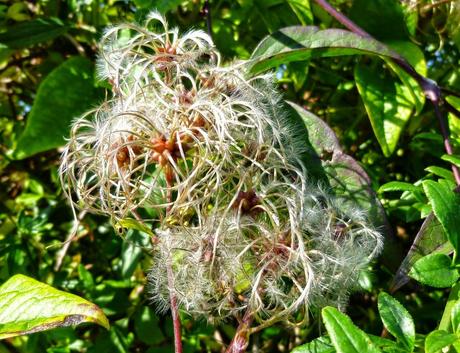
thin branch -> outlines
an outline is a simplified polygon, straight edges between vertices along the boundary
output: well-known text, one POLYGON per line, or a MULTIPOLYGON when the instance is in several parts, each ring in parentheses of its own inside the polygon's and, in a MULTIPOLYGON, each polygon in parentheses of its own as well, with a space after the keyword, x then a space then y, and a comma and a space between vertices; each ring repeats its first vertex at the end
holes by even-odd
POLYGON ((64 37, 69 40, 71 44, 75 47, 78 53, 82 56, 86 56, 86 53, 84 47, 76 40, 70 35, 68 34, 64 34, 64 37))
POLYGON ((202 12, 206 19, 207 29, 208 34, 212 39, 212 20, 211 15, 210 2, 209 0, 205 0, 202 12))
POLYGON ((60 251, 58 251, 56 258, 56 262, 54 267, 54 271, 59 271, 62 265, 63 261, 72 242, 76 237, 78 232, 78 229, 81 223, 87 212, 87 210, 82 210, 74 220, 74 223, 65 241, 63 246, 60 251))
MULTIPOLYGON (((446 152, 450 155, 453 151, 449 137, 449 130, 445 120, 440 111, 440 106, 445 105, 448 110, 458 117, 460 114, 457 110, 445 101, 442 96, 441 89, 436 82, 417 73, 413 67, 403 58, 392 58, 391 60, 417 81, 424 93, 427 99, 434 105, 435 113, 441 127, 441 133, 443 137, 446 152)), ((372 36, 344 15, 331 6, 326 0, 315 0, 316 2, 320 6, 339 22, 351 31, 366 38, 373 38, 372 36)), ((460 173, 458 168, 452 164, 451 167, 458 187, 460 187, 460 173)))

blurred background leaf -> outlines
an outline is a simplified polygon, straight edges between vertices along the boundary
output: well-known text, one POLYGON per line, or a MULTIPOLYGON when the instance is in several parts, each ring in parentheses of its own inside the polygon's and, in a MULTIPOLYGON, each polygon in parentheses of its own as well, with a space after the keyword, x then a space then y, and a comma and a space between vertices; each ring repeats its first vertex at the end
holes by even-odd
POLYGON ((92 108, 102 96, 94 84, 94 68, 92 63, 87 59, 80 57, 73 57, 64 62, 46 77, 38 88, 37 95, 30 111, 24 132, 19 137, 14 154, 15 158, 22 159, 40 152, 61 146, 65 143, 65 137, 69 135, 71 121, 77 116, 92 108))

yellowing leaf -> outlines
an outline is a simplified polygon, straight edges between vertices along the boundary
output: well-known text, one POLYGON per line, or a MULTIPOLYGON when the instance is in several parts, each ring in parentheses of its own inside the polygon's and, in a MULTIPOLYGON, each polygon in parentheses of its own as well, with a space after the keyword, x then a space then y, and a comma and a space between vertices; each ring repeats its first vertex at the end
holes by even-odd
POLYGON ((54 288, 29 277, 22 275, 16 275, 12 277, 0 287, 0 339, 42 331, 58 327, 72 326, 85 322, 92 322, 109 329, 109 324, 108 320, 100 308, 94 304, 80 297, 54 288))

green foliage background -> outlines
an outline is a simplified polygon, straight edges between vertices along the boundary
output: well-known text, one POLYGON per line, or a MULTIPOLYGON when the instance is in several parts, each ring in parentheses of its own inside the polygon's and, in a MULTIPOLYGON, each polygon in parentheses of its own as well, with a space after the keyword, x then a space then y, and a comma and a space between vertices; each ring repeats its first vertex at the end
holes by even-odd
MULTIPOLYGON (((109 85, 94 78, 94 66, 98 39, 104 27, 124 21, 139 21, 153 8, 165 13, 170 22, 184 30, 193 27, 206 29, 202 0, 149 0, 72 0, 1 1, 0 8, 0 284, 19 272, 99 304, 112 324, 109 331, 92 325, 61 329, 0 341, 0 352, 43 352, 56 353, 79 352, 172 352, 172 324, 168 316, 158 316, 149 299, 149 290, 145 274, 149 267, 149 242, 145 234, 131 229, 122 238, 105 218, 89 215, 84 217, 76 239, 71 243, 61 266, 57 266, 63 245, 72 227, 73 216, 62 195, 57 175, 59 147, 63 145, 72 119, 102 101, 109 85)), ((424 103, 423 94, 410 79, 391 67, 391 62, 368 56, 339 56, 284 63, 274 70, 286 98, 310 110, 334 129, 345 152, 353 156, 369 174, 372 184, 386 210, 391 231, 386 231, 386 250, 379 260, 362 278, 363 292, 351 296, 348 312, 354 323, 367 332, 380 336, 382 328, 377 307, 377 297, 380 291, 389 291, 400 264, 407 270, 416 257, 442 248, 451 234, 432 216, 429 230, 434 237, 425 237, 419 253, 403 261, 423 221, 433 209, 444 227, 442 213, 431 200, 430 187, 439 179, 448 191, 455 186, 449 163, 441 158, 444 154, 443 143, 432 107, 424 103)), ((433 79, 449 91, 460 92, 460 3, 423 0, 334 0, 332 4, 377 38, 407 58, 418 72, 433 79)), ((295 25, 315 25, 323 29, 340 26, 323 10, 308 0, 215 0, 210 2, 213 39, 226 60, 247 59, 265 36, 283 27, 295 25)), ((413 316, 417 333, 425 334, 435 329, 441 317, 449 291, 436 289, 411 281, 394 294, 413 316)), ((228 343, 235 331, 235 323, 225 322, 215 327, 184 317, 184 343, 187 352, 220 352, 223 342, 228 343)), ((285 352, 320 335, 319 315, 313 315, 311 325, 301 330, 292 330, 281 325, 267 329, 253 337, 253 344, 262 352, 285 352)), ((460 142, 460 119, 449 116, 453 145, 457 152, 460 142)), ((451 95, 448 102, 460 108, 460 99, 451 95)), ((454 207, 450 214, 460 211, 454 207)))

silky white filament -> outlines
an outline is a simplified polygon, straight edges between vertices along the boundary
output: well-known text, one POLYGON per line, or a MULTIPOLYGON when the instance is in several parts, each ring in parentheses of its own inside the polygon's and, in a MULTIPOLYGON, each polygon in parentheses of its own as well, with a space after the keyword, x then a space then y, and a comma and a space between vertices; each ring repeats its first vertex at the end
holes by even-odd
POLYGON ((65 192, 74 207, 109 216, 118 225, 128 218, 151 224, 139 218, 142 210, 156 210, 157 237, 150 279, 152 296, 161 311, 169 308, 170 291, 174 291, 180 307, 190 313, 216 321, 231 317, 253 316, 259 324, 265 326, 279 320, 291 320, 300 309, 306 315, 311 308, 345 301, 350 290, 356 287, 359 272, 380 252, 383 238, 370 224, 366 210, 341 206, 341 200, 307 179, 308 171, 298 160, 303 151, 296 131, 291 130, 271 74, 249 78, 243 62, 223 66, 209 36, 201 31, 191 31, 182 35, 157 13, 152 11, 144 25, 124 24, 107 29, 101 41, 97 70, 100 77, 109 81, 113 88, 113 98, 75 121, 61 161, 60 174, 65 192), (168 282, 166 265, 172 263, 174 278, 173 289, 168 282))

